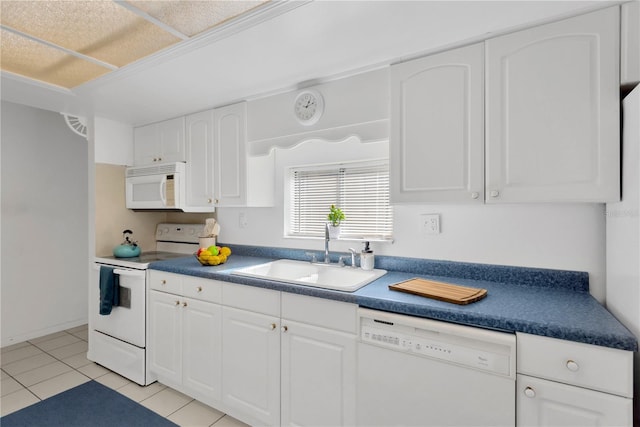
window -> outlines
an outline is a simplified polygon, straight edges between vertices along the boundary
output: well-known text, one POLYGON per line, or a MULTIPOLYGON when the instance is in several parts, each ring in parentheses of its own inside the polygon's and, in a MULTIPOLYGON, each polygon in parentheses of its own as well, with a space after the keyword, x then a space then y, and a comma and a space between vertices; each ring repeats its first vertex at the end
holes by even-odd
POLYGON ((389 203, 389 169, 388 162, 375 162, 325 165, 313 167, 296 167, 289 170, 290 184, 288 236, 311 237, 323 237, 329 207, 333 204, 341 208, 346 218, 341 225, 341 236, 347 238, 362 238, 392 240, 392 209, 389 203))

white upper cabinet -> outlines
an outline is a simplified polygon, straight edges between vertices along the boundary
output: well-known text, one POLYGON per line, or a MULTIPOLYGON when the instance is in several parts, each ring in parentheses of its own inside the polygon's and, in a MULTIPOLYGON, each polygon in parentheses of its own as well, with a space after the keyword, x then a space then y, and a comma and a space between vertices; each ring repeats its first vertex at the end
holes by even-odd
POLYGON ((214 145, 214 153, 215 175, 214 179, 218 206, 242 206, 246 204, 247 195, 246 178, 247 173, 246 164, 246 102, 215 109, 214 112, 214 126, 215 130, 214 145))
POLYGON ((246 130, 246 102, 235 104, 186 116, 186 150, 187 190, 185 211, 198 212, 212 212, 216 207, 229 206, 269 206, 273 205, 274 184, 274 154, 263 156, 251 156, 247 153, 246 130))
POLYGON ((485 42, 394 65, 390 73, 391 113, 390 150, 391 172, 391 198, 393 203, 447 202, 607 202, 620 199, 619 97, 619 8, 615 7, 494 38, 485 42))
POLYGON ((390 134, 391 190, 392 202, 482 202, 484 198, 483 156, 484 146, 483 87, 484 47, 481 43, 399 64, 391 68, 391 130, 390 134))
POLYGON ((184 117, 177 118, 144 126, 135 128, 134 131, 134 166, 146 165, 157 163, 184 162, 186 160, 185 155, 185 121, 184 117))
POLYGON ((602 202, 619 200, 619 9, 615 7, 491 39, 486 42, 486 176, 487 202, 602 202))
POLYGON ((213 122, 213 111, 210 110, 186 116, 186 123, 186 204, 191 209, 201 209, 205 211, 215 211, 214 174, 213 163, 214 159, 213 148, 214 131, 213 122))

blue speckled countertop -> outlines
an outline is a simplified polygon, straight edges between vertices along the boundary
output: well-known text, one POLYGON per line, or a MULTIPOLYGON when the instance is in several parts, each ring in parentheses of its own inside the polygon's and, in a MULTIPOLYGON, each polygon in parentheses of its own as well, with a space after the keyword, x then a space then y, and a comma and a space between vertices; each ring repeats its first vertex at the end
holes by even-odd
POLYGON ((368 308, 512 332, 516 331, 626 350, 637 351, 637 338, 588 293, 588 273, 582 272, 438 261, 396 257, 376 257, 376 268, 386 269, 388 273, 375 281, 352 293, 290 284, 230 274, 234 269, 259 264, 281 258, 308 260, 307 251, 234 245, 229 245, 233 252, 225 264, 217 266, 203 266, 192 256, 151 263, 149 268, 164 271, 212 279, 353 303, 368 308), (409 279, 419 277, 487 289, 487 296, 482 300, 466 305, 459 305, 390 290, 388 285, 409 279))

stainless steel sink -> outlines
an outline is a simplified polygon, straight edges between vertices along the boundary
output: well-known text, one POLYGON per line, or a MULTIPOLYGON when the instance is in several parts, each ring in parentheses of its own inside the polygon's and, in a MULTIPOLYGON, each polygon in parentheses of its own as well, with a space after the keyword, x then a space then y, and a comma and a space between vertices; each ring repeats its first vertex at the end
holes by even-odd
POLYGON ((386 270, 375 269, 371 270, 363 270, 359 268, 343 267, 333 264, 324 264, 284 259, 278 260, 254 266, 242 268, 233 271, 232 274, 270 280, 299 285, 352 292, 386 274, 386 270))

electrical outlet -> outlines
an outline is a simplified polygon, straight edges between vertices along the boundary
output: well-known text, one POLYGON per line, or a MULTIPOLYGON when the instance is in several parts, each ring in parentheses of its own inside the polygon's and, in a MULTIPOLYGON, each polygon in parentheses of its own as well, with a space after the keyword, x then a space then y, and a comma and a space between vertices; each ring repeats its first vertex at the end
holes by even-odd
POLYGON ((248 223, 246 215, 244 212, 240 212, 238 218, 239 228, 243 229, 247 227, 248 223))
POLYGON ((440 214, 422 214, 420 217, 420 231, 423 236, 436 234, 440 234, 440 214))

